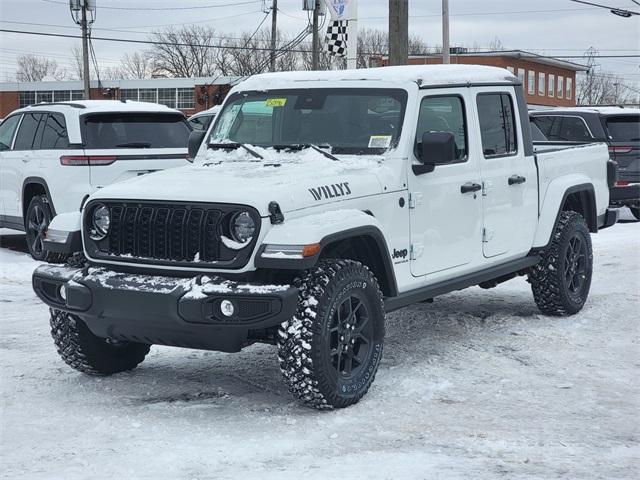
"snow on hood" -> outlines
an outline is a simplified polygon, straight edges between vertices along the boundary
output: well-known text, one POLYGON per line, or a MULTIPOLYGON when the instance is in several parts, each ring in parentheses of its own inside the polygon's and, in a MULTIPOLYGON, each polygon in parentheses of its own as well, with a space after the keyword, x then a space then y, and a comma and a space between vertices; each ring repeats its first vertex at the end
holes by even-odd
POLYGON ((209 149, 205 159, 186 166, 157 172, 137 177, 105 187, 90 198, 203 202, 244 204, 253 206, 264 216, 268 215, 268 204, 272 201, 278 201, 283 212, 380 193, 382 189, 379 178, 385 166, 383 156, 336 155, 341 159, 337 162, 310 148, 299 151, 279 151, 252 146, 252 150, 265 158, 257 159, 242 147, 231 151, 209 149))

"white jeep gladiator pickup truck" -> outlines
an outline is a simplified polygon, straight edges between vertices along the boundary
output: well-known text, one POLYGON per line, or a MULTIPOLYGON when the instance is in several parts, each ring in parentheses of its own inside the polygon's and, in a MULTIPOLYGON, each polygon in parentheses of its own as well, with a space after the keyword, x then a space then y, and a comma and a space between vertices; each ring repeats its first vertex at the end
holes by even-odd
POLYGON ((136 367, 154 344, 234 352, 257 341, 277 344, 280 367, 293 395, 315 408, 346 407, 358 401, 368 391, 382 358, 386 312, 474 285, 489 288, 522 274, 528 276, 537 306, 547 315, 570 315, 580 311, 588 297, 592 273, 591 234, 616 222, 617 214, 608 208, 607 145, 597 144, 535 152, 521 83, 506 70, 476 66, 420 66, 332 72, 306 72, 257 75, 232 89, 210 131, 190 134, 193 165, 143 176, 101 189, 89 198, 81 212, 55 217, 46 243, 64 249, 82 239, 83 249, 68 266, 41 265, 33 274, 33 287, 40 298, 51 307, 51 330, 59 353, 69 366, 89 374, 106 375, 136 367))

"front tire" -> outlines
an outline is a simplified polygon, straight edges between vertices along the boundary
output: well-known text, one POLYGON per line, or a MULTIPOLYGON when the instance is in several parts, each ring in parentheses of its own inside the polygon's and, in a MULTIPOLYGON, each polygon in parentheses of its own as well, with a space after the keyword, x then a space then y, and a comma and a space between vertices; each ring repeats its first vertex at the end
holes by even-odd
POLYGON ((150 349, 150 345, 128 342, 120 342, 114 343, 93 334, 82 320, 69 313, 54 309, 50 309, 51 315, 50 321, 51 333, 58 352, 65 363, 76 370, 89 375, 104 376, 133 369, 142 362, 150 349))
POLYGON ((573 315, 582 309, 587 299, 591 284, 593 264, 592 246, 589 231, 585 220, 579 213, 572 211, 562 211, 557 226, 553 233, 551 242, 540 254, 541 260, 530 272, 529 279, 536 304, 543 314, 554 316, 560 316, 573 315))
POLYGON ((320 409, 329 408, 343 408, 356 403, 365 395, 373 381, 382 357, 384 334, 384 310, 381 293, 377 281, 369 269, 358 262, 347 260, 324 260, 294 282, 299 289, 298 311, 292 319, 281 324, 278 333, 278 354, 281 370, 290 390, 296 397, 309 406, 320 409))
POLYGON ((46 231, 53 217, 46 195, 33 196, 28 206, 25 216, 25 229, 27 246, 30 254, 34 260, 52 263, 63 263, 68 256, 61 254, 49 252, 44 249, 43 241, 45 237, 46 231))

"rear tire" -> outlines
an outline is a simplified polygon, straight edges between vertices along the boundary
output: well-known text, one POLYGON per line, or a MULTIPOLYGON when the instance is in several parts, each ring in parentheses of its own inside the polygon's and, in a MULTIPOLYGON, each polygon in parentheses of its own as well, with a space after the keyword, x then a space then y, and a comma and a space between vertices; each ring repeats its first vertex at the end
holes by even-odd
POLYGON ((529 279, 536 304, 543 314, 554 316, 560 316, 573 315, 582 309, 587 299, 591 283, 593 263, 593 256, 590 235, 586 222, 580 214, 573 211, 562 211, 550 243, 540 254, 542 260, 529 272, 529 279))
POLYGON ((85 374, 100 376, 108 375, 133 369, 142 362, 150 349, 150 345, 128 342, 111 343, 107 340, 93 334, 82 320, 69 313, 54 309, 50 309, 51 316, 50 321, 51 333, 58 352, 67 365, 85 374))
POLYGON ((292 319, 281 324, 278 333, 278 354, 281 370, 290 390, 296 397, 309 406, 320 409, 331 408, 343 408, 356 403, 365 395, 373 381, 382 356, 384 333, 384 308, 378 282, 368 268, 357 262, 349 260, 324 260, 293 283, 299 288, 298 311, 292 319))
POLYGON ((29 252, 34 260, 52 263, 64 263, 68 255, 50 252, 45 250, 43 242, 48 227, 53 217, 46 195, 37 195, 32 198, 27 209, 24 219, 27 245, 29 252))
POLYGON ((632 214, 636 219, 636 220, 640 220, 640 207, 629 207, 630 210, 632 214))

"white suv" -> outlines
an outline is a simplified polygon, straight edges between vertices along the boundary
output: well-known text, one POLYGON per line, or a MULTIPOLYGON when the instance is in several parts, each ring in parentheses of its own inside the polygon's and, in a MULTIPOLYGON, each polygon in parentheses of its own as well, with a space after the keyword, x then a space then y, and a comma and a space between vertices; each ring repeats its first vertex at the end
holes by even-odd
POLYGON ((25 231, 29 250, 34 259, 50 261, 62 260, 61 255, 43 249, 43 239, 50 220, 56 214, 78 210, 86 197, 97 189, 112 183, 154 171, 187 164, 187 145, 190 128, 181 112, 157 104, 108 100, 85 101, 41 104, 17 110, 0 124, 0 227, 25 231))

